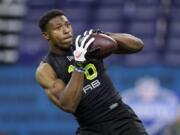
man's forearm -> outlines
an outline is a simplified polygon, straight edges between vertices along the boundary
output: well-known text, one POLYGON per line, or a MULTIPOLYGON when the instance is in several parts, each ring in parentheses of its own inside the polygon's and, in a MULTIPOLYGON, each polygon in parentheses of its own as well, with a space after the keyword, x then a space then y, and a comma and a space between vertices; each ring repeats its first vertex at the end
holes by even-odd
POLYGON ((83 89, 84 80, 84 76, 83 74, 76 71, 75 70, 72 74, 70 81, 68 83, 61 94, 59 98, 61 99, 61 104, 64 108, 64 109, 68 111, 69 110, 71 112, 75 111, 75 110, 77 107, 80 101, 82 95, 83 89))
POLYGON ((116 46, 118 47, 114 49, 114 53, 119 54, 134 53, 141 51, 144 46, 144 45, 141 39, 138 38, 129 34, 113 33, 108 33, 109 36, 116 40, 118 46, 116 46))

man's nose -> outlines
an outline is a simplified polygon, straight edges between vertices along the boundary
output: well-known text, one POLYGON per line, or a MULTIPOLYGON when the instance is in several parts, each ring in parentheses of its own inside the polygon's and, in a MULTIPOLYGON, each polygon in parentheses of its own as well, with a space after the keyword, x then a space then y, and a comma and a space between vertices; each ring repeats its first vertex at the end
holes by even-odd
POLYGON ((64 33, 69 33, 70 31, 70 29, 68 28, 64 28, 63 31, 64 29, 64 33))

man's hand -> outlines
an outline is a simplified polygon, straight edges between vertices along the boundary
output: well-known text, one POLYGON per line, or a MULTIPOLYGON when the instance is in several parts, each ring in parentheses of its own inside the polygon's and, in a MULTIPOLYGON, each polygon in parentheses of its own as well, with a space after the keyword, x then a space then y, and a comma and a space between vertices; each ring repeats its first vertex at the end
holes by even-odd
POLYGON ((109 34, 105 32, 100 29, 89 29, 91 30, 87 30, 84 32, 84 36, 94 34, 107 34, 105 35, 109 34))
POLYGON ((95 39, 94 37, 90 37, 89 33, 88 35, 87 35, 83 37, 80 36, 82 35, 77 36, 76 40, 75 41, 75 48, 74 53, 73 51, 75 61, 79 62, 83 62, 82 63, 86 61, 85 54, 87 53, 87 49, 89 46, 95 39))

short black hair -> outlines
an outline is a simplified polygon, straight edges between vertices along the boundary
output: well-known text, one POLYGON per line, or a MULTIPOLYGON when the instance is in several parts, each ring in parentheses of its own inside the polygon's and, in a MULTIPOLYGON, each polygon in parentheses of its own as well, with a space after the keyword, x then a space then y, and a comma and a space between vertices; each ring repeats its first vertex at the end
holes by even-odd
POLYGON ((40 17, 39 24, 39 28, 40 28, 42 32, 46 31, 46 26, 49 21, 50 20, 55 17, 57 16, 61 16, 65 14, 64 13, 62 10, 57 9, 53 9, 51 10, 50 10, 46 12, 45 13, 44 15, 40 17))

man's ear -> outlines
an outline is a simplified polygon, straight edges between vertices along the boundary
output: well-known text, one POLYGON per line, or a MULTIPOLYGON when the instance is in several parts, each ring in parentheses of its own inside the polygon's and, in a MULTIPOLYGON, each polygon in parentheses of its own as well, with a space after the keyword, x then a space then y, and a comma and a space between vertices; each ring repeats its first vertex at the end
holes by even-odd
POLYGON ((49 41, 49 36, 47 32, 43 32, 42 34, 45 39, 49 41))

